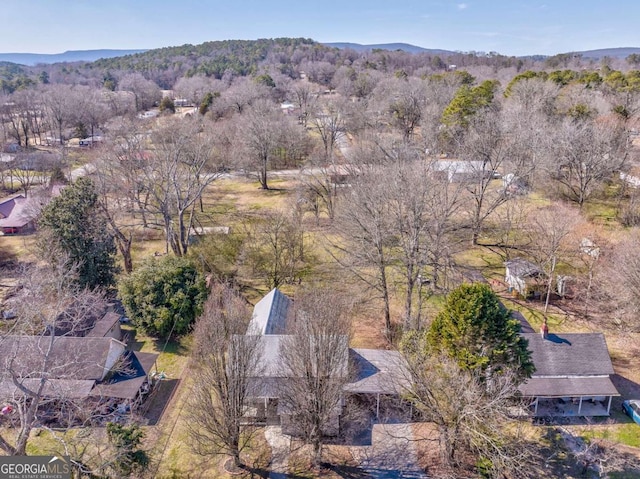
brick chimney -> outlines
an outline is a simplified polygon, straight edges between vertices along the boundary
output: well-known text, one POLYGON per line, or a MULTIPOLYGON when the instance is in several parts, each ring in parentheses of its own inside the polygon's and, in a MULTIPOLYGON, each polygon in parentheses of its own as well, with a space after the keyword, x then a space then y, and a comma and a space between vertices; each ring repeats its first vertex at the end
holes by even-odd
POLYGON ((543 339, 547 339, 549 331, 549 329, 547 323, 547 319, 545 318, 540 330, 541 335, 543 339))

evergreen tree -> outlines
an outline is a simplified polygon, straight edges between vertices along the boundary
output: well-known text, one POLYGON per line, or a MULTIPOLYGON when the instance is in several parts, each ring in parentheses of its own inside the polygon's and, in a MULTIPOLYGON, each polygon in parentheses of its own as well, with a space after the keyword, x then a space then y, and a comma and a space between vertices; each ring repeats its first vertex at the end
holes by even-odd
POLYGON ((116 456, 112 466, 117 473, 119 477, 129 477, 136 473, 142 472, 149 465, 149 458, 147 453, 140 448, 144 437, 144 432, 136 423, 128 426, 109 422, 106 428, 109 443, 116 449, 116 456))
POLYGON ((119 285, 119 294, 129 316, 136 326, 141 328, 150 335, 164 338, 181 335, 189 331, 191 325, 200 314, 207 293, 204 280, 190 261, 182 257, 165 256, 161 258, 151 258, 129 276, 122 279, 119 285))
POLYGON ((520 325, 516 319, 511 318, 510 312, 502 306, 498 298, 488 285, 479 283, 461 285, 448 295, 444 308, 436 317, 427 333, 427 342, 434 352, 441 352, 456 359, 462 369, 473 370, 481 369, 486 372, 494 372, 504 368, 516 368, 521 376, 528 377, 534 370, 526 340, 519 333, 520 325))
POLYGON ((70 263, 78 265, 78 282, 81 287, 111 287, 115 282, 115 275, 118 269, 115 263, 115 247, 112 235, 108 231, 107 225, 97 206, 97 195, 92 181, 87 178, 79 178, 75 183, 67 187, 42 210, 38 223, 41 230, 40 241, 45 256, 50 256, 64 254, 68 256, 70 263))

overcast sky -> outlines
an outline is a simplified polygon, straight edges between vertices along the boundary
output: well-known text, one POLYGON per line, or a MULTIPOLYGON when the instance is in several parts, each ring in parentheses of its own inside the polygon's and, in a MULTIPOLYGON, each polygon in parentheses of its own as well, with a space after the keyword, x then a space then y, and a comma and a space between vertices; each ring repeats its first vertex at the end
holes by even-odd
POLYGON ((146 49, 217 40, 286 37, 306 37, 322 42, 388 43, 403 42, 425 47, 464 51, 494 51, 509 55, 548 54, 612 47, 640 47, 640 0, 372 0, 132 0, 0 0, 0 53, 59 53, 68 50, 109 49, 146 49))

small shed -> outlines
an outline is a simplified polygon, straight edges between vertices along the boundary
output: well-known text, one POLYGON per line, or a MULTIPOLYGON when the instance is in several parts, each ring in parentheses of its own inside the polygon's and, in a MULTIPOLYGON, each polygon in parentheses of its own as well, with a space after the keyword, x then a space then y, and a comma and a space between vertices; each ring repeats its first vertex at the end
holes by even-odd
POLYGON ((544 288, 543 279, 544 281, 544 274, 542 270, 534 264, 522 258, 517 258, 512 260, 505 262, 505 281, 509 286, 510 291, 519 293, 523 297, 529 299, 539 299, 542 295, 544 288))

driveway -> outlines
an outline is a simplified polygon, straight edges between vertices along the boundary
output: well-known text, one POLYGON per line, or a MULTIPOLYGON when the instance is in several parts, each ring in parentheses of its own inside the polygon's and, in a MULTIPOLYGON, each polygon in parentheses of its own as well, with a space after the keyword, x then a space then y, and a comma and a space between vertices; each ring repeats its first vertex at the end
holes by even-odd
POLYGON ((355 460, 359 462, 361 468, 373 479, 426 479, 427 477, 418 464, 416 449, 411 424, 402 423, 400 424, 374 424, 372 432, 371 446, 351 446, 351 452, 355 460))
POLYGON ((267 442, 272 450, 272 458, 270 467, 271 471, 269 475, 269 479, 284 479, 287 477, 288 463, 288 456, 290 452, 290 436, 284 435, 280 426, 266 426, 264 434, 267 442))

